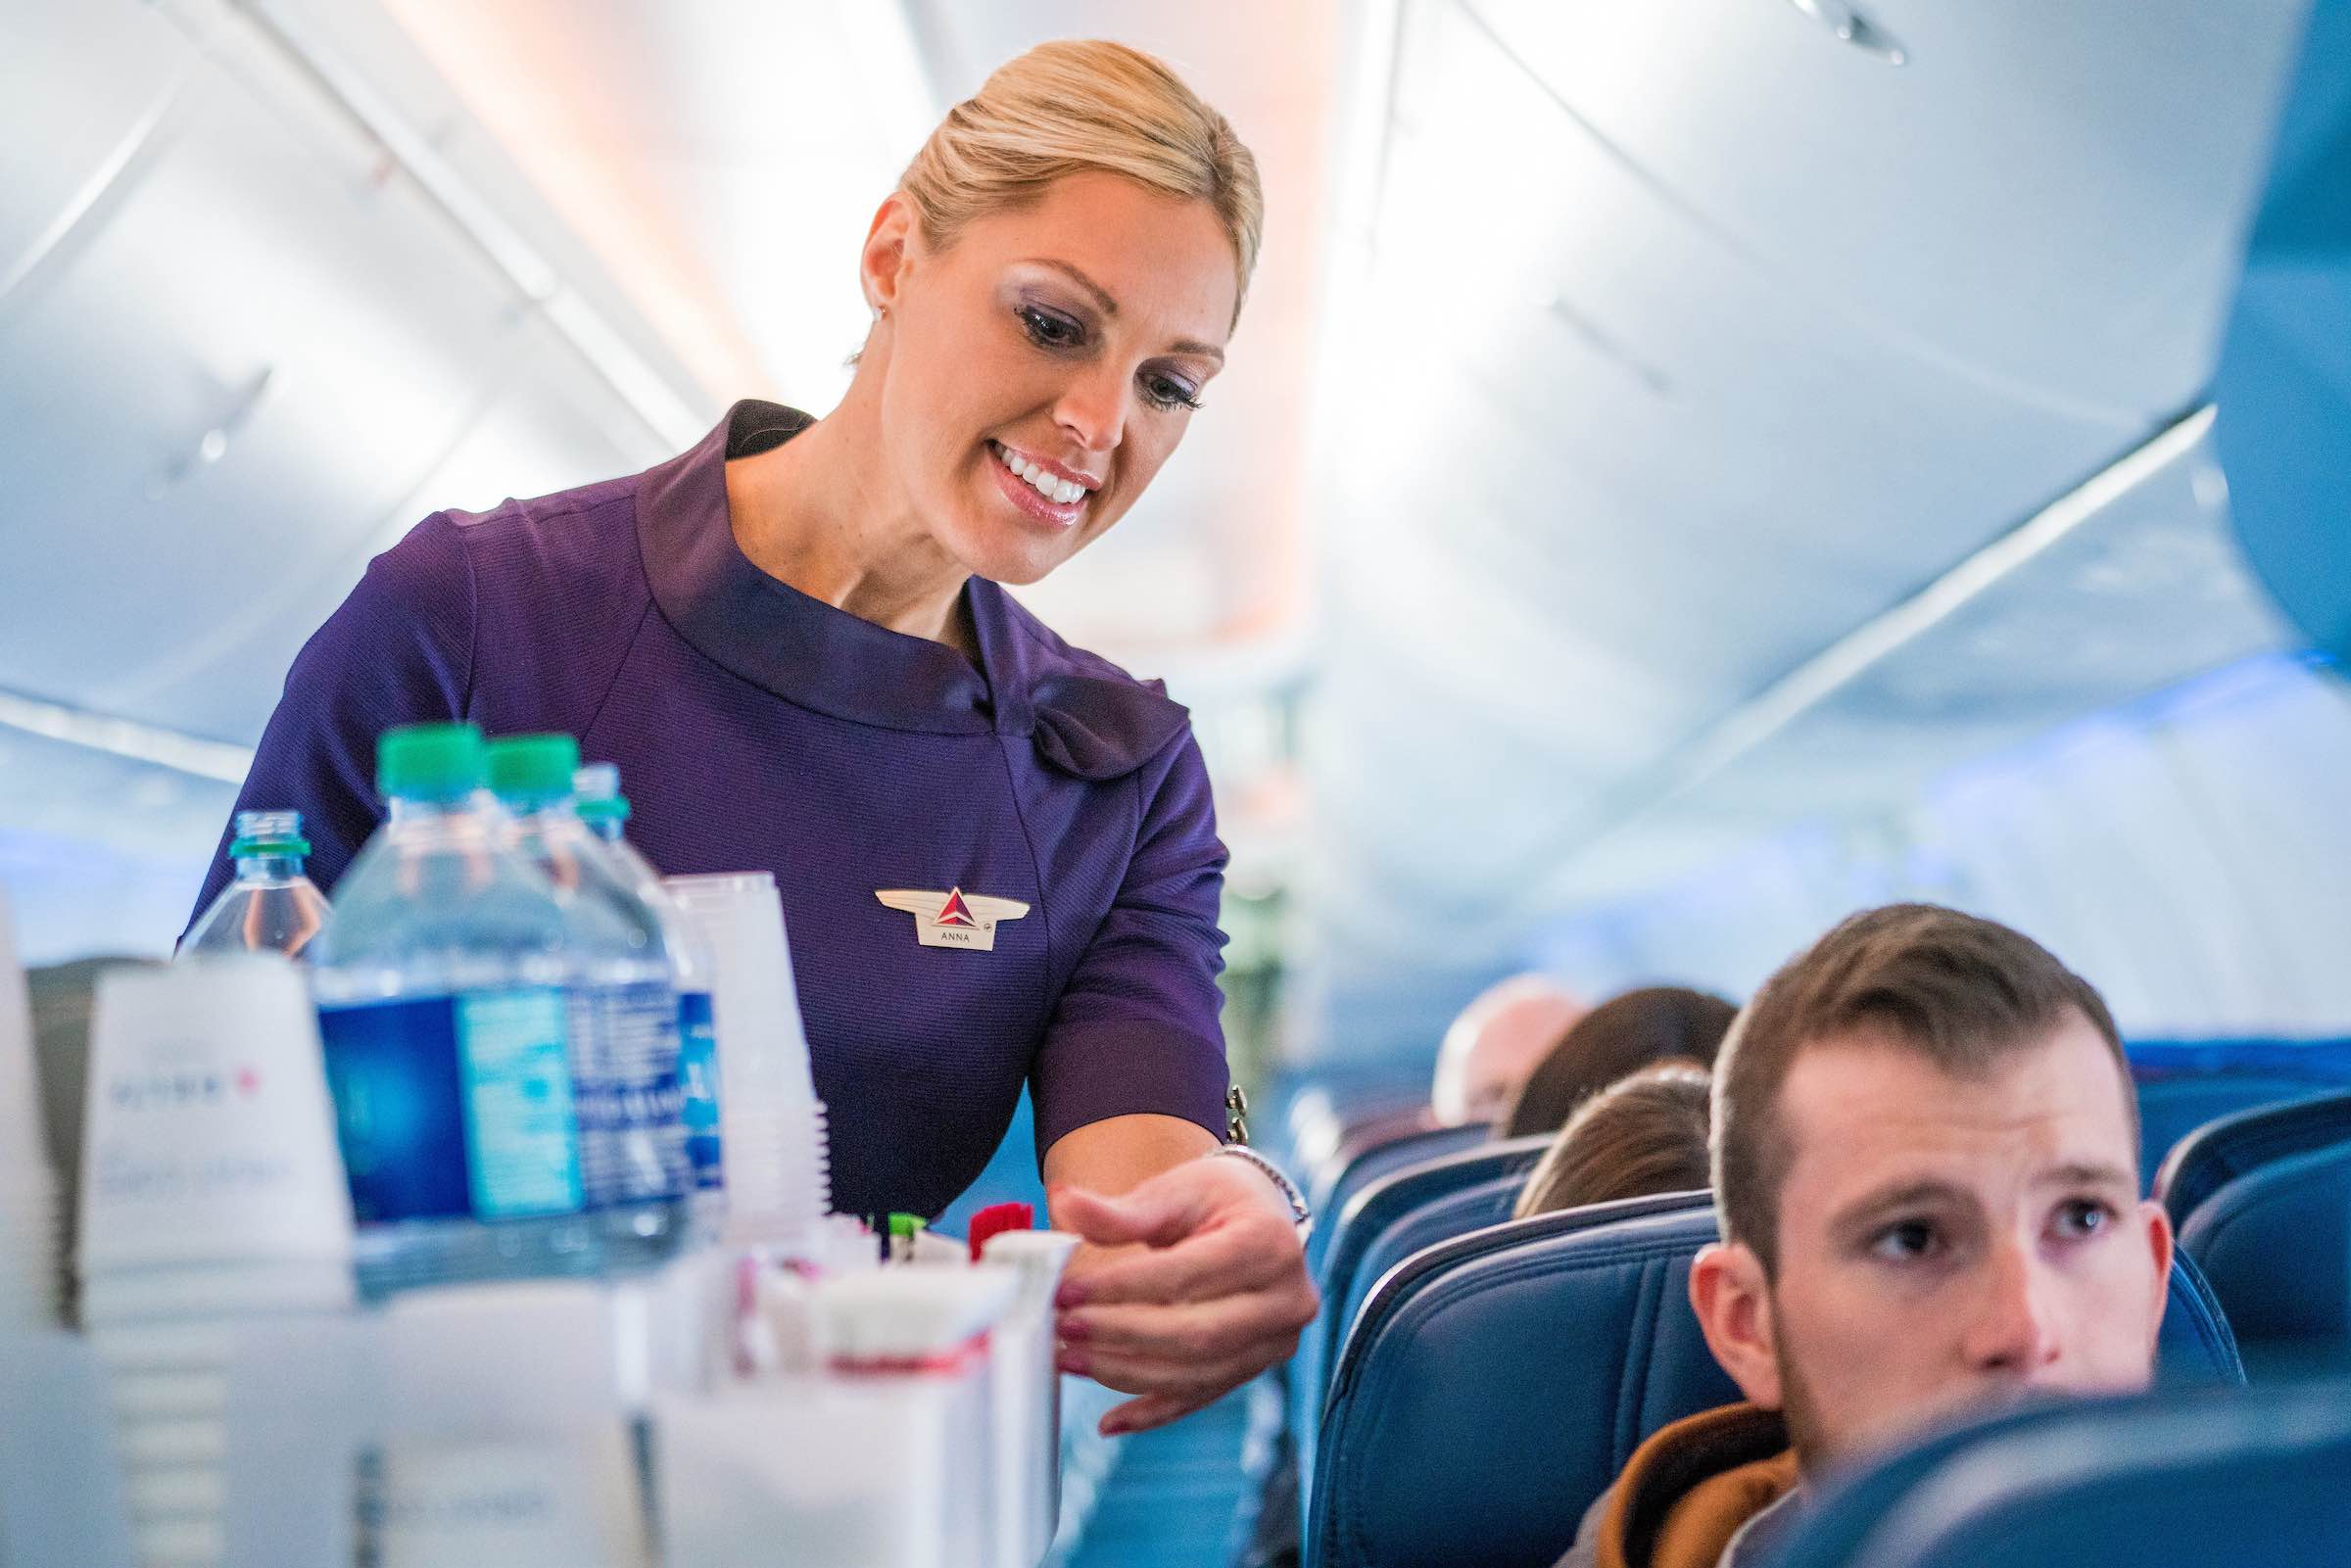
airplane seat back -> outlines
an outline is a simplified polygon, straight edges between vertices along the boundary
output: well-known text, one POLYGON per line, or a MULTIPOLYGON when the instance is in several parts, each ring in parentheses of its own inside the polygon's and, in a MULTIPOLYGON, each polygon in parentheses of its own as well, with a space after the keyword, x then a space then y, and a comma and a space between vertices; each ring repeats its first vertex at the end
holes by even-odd
POLYGON ((2331 1363, 2340 1367, 2351 1354, 2351 1134, 2343 1142, 2272 1161, 2226 1183, 2189 1211, 2180 1226, 2179 1250, 2202 1270, 2226 1310, 2251 1375, 2263 1381, 2331 1363))
POLYGON ((1832 1487, 1761 1558, 1765 1568, 2061 1568, 2091 1562, 2127 1563, 2135 1568, 2198 1568, 2256 1555, 2269 1568, 2311 1568, 2338 1562, 2351 1530, 2351 1492, 2339 1484, 2351 1470, 2351 1382, 2331 1380, 2244 1390, 2172 1391, 2141 1399, 2061 1403, 2010 1411, 1936 1435, 1832 1487), (2249 1522, 2258 1520, 2259 1548, 2250 1546, 2249 1522))
POLYGON ((2344 1087, 2341 1083, 2263 1072, 2216 1072, 2148 1077, 2137 1084, 2141 1132, 2141 1175, 2151 1191, 2181 1145, 2216 1120, 2328 1094, 2344 1087))
POLYGON ((1442 1195, 1399 1216, 1371 1241, 1353 1276, 1338 1320, 1342 1329, 1331 1347, 1331 1366, 1344 1348, 1345 1338, 1369 1297, 1389 1271, 1421 1251, 1480 1229, 1510 1222, 1517 1200, 1525 1188, 1529 1172, 1522 1168, 1442 1195))
MULTIPOLYGON (((1300 1475, 1302 1504, 1315 1460, 1321 1405, 1330 1372, 1350 1323, 1375 1274, 1366 1272, 1367 1257, 1397 1224, 1432 1202, 1441 1202, 1462 1189, 1490 1184, 1496 1177, 1520 1182, 1550 1143, 1548 1134, 1534 1137, 1491 1142, 1431 1158, 1378 1177, 1357 1193, 1328 1226, 1329 1235, 1317 1277, 1321 1300, 1316 1322, 1307 1329, 1289 1368, 1288 1422, 1300 1475)), ((1508 1200, 1494 1222, 1510 1217, 1508 1200)))
POLYGON ((1343 1215, 1355 1196, 1381 1177, 1439 1157, 1482 1145, 1490 1139, 1491 1129, 1483 1123, 1459 1126, 1414 1126, 1345 1150, 1328 1166, 1311 1174, 1306 1190, 1317 1219, 1307 1245, 1308 1262, 1318 1275, 1336 1226, 1332 1216, 1343 1215))
MULTIPOLYGON (((1668 1422, 1740 1398, 1707 1350, 1687 1297, 1691 1260, 1718 1233, 1706 1194, 1681 1194, 1534 1216, 1465 1235, 1406 1259, 1375 1287, 1345 1344, 1325 1407, 1304 1541, 1307 1568, 1430 1568, 1466 1561, 1502 1568, 1548 1568, 1571 1543, 1585 1509, 1614 1479, 1639 1444, 1668 1422)), ((2159 1352, 2166 1380, 2243 1382, 2242 1368, 2219 1307, 2189 1262, 2176 1262, 2159 1352)))
POLYGON ((2176 1144, 2155 1176, 2154 1192, 2177 1228, 2184 1226, 2187 1216, 2230 1182, 2279 1160, 2351 1141, 2351 1091, 2254 1107, 2202 1124, 2176 1144))

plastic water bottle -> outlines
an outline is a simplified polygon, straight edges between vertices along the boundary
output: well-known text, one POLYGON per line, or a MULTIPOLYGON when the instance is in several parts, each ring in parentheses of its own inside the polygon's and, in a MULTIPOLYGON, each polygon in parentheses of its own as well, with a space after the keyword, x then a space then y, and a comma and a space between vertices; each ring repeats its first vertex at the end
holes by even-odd
POLYGON ((659 919, 670 958, 679 1006, 681 1090, 687 1151, 695 1181, 697 1227, 704 1235, 715 1235, 723 1212, 723 1165, 720 1110, 721 1069, 712 996, 716 959, 700 931, 670 896, 658 873, 623 835, 631 810, 615 765, 600 762, 581 767, 574 777, 578 815, 602 842, 632 890, 659 919))
POLYGON ((545 879, 505 842, 503 821, 487 793, 483 736, 472 726, 437 725, 391 730, 378 741, 378 782, 390 814, 339 883, 333 923, 312 952, 324 1057, 358 1224, 356 1270, 364 1295, 456 1280, 597 1272, 601 1259, 584 1186, 567 1018, 567 994, 579 972, 572 919, 545 879))
POLYGON ((494 738, 488 749, 491 786, 510 817, 510 842, 552 880, 587 966, 570 998, 573 1063, 588 1206, 599 1213, 606 1267, 623 1272, 659 1263, 685 1244, 693 1180, 687 1155, 680 1079, 679 1006, 665 935, 658 918, 633 890, 601 840, 589 831, 574 808, 573 776, 579 765, 578 743, 566 735, 539 735, 494 738))
POLYGON ((181 941, 177 957, 247 951, 269 951, 300 958, 325 928, 331 916, 325 897, 303 872, 311 846, 301 835, 299 811, 248 811, 235 814, 235 836, 229 849, 236 877, 181 941))

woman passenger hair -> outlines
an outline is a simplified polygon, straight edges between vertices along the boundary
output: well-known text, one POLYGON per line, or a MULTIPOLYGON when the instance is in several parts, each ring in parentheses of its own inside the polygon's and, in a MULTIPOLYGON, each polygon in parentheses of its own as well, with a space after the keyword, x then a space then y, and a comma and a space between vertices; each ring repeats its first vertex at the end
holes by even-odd
POLYGON ((1651 986, 1626 991, 1592 1010, 1570 1027, 1530 1075, 1495 1134, 1503 1139, 1558 1131, 1581 1103, 1606 1087, 1653 1063, 1680 1059, 1709 1068, 1738 1010, 1714 994, 1677 986, 1651 986))
POLYGON ((1663 1062, 1647 1067, 1607 1087, 1581 1104, 1533 1170, 1513 1210, 1513 1218, 1632 1198, 1704 1189, 1708 1183, 1711 1073, 1694 1062, 1663 1062))

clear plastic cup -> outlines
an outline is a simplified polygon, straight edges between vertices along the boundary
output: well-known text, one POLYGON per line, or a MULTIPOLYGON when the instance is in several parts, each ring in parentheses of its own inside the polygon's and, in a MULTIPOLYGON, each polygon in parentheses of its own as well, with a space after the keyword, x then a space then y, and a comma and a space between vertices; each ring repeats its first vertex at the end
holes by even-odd
POLYGON ((715 959, 713 1001, 721 1093, 721 1137, 728 1244, 792 1250, 814 1247, 830 1199, 823 1107, 817 1102, 779 896, 772 874, 755 872, 668 878, 663 882, 715 959))

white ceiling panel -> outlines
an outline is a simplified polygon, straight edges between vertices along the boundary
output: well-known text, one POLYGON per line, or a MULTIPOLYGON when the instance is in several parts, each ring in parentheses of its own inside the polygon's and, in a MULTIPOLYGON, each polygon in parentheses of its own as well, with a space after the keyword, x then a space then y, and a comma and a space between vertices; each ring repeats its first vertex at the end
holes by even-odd
POLYGON ((1820 307, 1994 387, 2086 410, 2177 411, 2194 397, 2208 373, 2258 183, 2245 177, 2265 158, 2307 8, 2306 0, 2078 0, 2054 7, 2036 0, 1872 0, 1855 7, 1901 43, 1907 61, 1897 69, 1840 42, 1799 7, 1767 1, 1646 0, 1640 5, 1559 5, 1548 0, 1459 0, 1559 101, 1678 208, 1717 229, 1820 307))
MULTIPOLYGON (((1680 873, 1802 809, 1868 812, 1929 767, 2276 641, 2258 594, 2225 549, 2224 514, 2190 504, 2164 526, 2159 501, 2109 521, 2111 593, 2059 577, 1975 606, 1916 660, 1862 680, 1789 743, 1820 769, 1726 770, 1719 790, 1599 858, 1584 853, 1687 753, 1780 677, 1894 607, 2146 440, 2208 381, 2300 7, 2253 7, 2221 42, 2201 8, 2090 6, 2045 26, 2039 8, 1991 4, 1921 26, 1899 71, 1845 47, 1787 5, 1613 7, 1405 0, 1361 332, 1327 348, 1388 414, 1348 421, 1332 444, 1317 536, 1328 587, 1326 659, 1308 735, 1317 815, 1304 923, 1343 979, 1396 990, 1395 966, 1453 975, 1528 946, 1535 930, 1605 890, 1680 873)), ((1871 11, 1903 33, 1903 11, 1871 11)))

